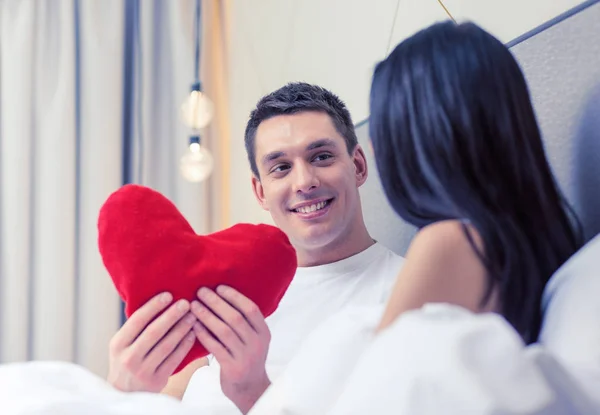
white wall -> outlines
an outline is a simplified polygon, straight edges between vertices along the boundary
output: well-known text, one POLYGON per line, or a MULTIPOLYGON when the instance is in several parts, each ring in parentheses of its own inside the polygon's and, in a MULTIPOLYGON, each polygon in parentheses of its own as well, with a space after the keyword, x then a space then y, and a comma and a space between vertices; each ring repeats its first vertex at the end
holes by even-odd
MULTIPOLYGON (((449 16, 437 0, 300 0, 233 0, 231 9, 230 58, 231 146, 230 218, 231 224, 239 222, 271 222, 269 215, 258 207, 250 189, 250 173, 243 142, 244 129, 250 111, 261 96, 291 81, 305 81, 319 84, 339 94, 349 107, 355 123, 368 118, 368 96, 372 71, 376 63, 385 57, 396 44, 420 29, 449 16)), ((504 42, 511 40, 581 3, 580 0, 442 0, 448 10, 457 21, 473 20, 504 42)))

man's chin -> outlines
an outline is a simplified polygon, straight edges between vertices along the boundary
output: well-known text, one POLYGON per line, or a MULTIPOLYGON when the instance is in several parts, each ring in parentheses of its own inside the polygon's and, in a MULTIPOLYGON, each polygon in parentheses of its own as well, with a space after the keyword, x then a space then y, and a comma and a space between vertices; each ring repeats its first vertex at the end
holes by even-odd
POLYGON ((306 233, 297 237, 294 246, 297 246, 297 249, 301 249, 311 251, 326 249, 332 245, 333 245, 336 239, 336 236, 330 229, 322 228, 320 229, 308 229, 306 233))

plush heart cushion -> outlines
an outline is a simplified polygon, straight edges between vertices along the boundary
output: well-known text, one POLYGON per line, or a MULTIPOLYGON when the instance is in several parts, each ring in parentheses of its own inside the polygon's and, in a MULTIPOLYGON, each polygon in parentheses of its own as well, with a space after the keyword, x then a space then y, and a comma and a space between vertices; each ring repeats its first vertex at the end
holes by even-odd
MULTIPOLYGON (((98 241, 100 254, 119 294, 125 303, 125 313, 128 317, 155 295, 164 291, 172 293, 175 300, 180 299, 194 300, 198 289, 203 286, 215 289, 220 283, 233 287, 255 302, 265 317, 273 313, 294 276, 297 265, 296 254, 286 235, 277 228, 269 225, 239 224, 225 230, 202 236, 197 234, 171 201, 161 194, 147 187, 136 185, 126 185, 109 196, 101 208, 98 221, 98 241)), ((197 342, 175 373, 193 360, 207 355, 207 351, 197 342)))

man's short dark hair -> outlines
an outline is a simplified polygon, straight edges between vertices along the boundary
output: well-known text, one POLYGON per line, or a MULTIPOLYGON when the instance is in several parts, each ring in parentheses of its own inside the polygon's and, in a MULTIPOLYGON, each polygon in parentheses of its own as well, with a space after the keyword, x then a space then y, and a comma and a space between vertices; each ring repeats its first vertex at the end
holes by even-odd
POLYGON ((318 86, 300 82, 301 83, 290 83, 275 91, 265 96, 258 102, 256 107, 251 113, 245 132, 245 145, 252 172, 258 178, 260 178, 256 161, 255 148, 255 140, 257 129, 262 122, 275 116, 296 114, 302 112, 313 111, 326 113, 330 116, 338 133, 343 136, 349 155, 354 150, 358 142, 351 116, 344 102, 336 95, 324 88, 318 86))

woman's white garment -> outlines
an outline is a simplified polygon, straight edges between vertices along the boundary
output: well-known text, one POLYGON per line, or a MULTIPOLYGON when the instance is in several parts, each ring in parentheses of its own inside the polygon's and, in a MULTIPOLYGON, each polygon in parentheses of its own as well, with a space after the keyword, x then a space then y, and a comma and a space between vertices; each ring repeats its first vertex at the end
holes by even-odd
MULTIPOLYGON (((378 306, 386 303, 404 259, 377 242, 361 253, 337 262, 320 266, 299 268, 289 288, 276 311, 266 320, 272 336, 266 364, 267 373, 272 381, 276 380, 297 352, 300 346, 323 321, 350 306, 378 306)), ((200 415, 205 411, 211 414, 239 414, 240 412, 230 400, 223 395, 220 385, 220 368, 216 360, 211 359, 210 365, 197 370, 191 379, 182 402, 198 407, 200 415)))
POLYGON ((330 319, 306 342, 283 374, 267 391, 251 411, 249 415, 309 415, 325 414, 332 415, 373 414, 383 415, 460 414, 496 415, 537 414, 600 414, 600 405, 593 405, 576 383, 550 355, 539 346, 525 347, 517 334, 500 316, 492 314, 476 315, 458 307, 440 304, 426 306, 420 310, 405 313, 390 327, 375 337, 373 333, 382 312, 381 308, 353 308, 330 319))

